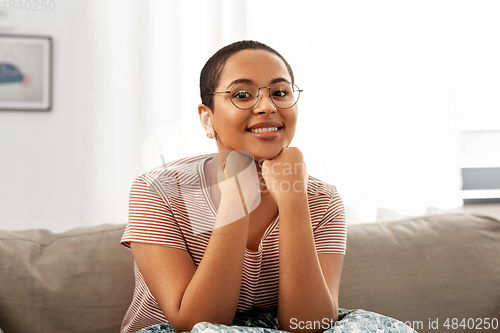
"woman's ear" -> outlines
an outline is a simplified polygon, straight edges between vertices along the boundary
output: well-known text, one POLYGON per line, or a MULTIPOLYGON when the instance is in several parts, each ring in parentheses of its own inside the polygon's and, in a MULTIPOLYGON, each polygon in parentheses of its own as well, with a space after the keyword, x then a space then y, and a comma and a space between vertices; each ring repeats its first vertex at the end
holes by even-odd
POLYGON ((211 123, 211 116, 212 112, 207 106, 203 104, 199 104, 198 106, 198 110, 201 123, 207 135, 207 137, 211 138, 215 138, 217 134, 211 123))

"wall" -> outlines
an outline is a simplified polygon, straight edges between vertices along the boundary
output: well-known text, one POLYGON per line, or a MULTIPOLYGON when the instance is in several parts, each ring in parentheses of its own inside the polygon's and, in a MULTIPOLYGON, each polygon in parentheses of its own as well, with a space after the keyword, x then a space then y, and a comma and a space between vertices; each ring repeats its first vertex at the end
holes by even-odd
MULTIPOLYGON (((114 201, 114 207, 110 207, 108 212, 95 212, 93 203, 101 196, 110 194, 105 192, 95 193, 96 172, 97 168, 106 168, 107 156, 113 148, 102 144, 103 139, 97 135, 100 126, 105 126, 106 115, 100 112, 106 106, 102 101, 106 98, 96 92, 97 88, 103 90, 98 78, 100 56, 97 51, 99 37, 106 22, 99 15, 99 3, 92 1, 56 1, 54 11, 41 12, 10 10, 3 11, 0 33, 39 35, 51 36, 53 40, 53 109, 47 112, 19 111, 0 111, 0 228, 14 230, 32 228, 46 228, 55 231, 63 231, 74 227, 102 223, 126 223, 128 187, 123 189, 123 195, 114 201), (102 158, 97 161, 93 158, 96 148, 102 152, 102 158), (110 212, 123 211, 119 216, 110 212)), ((134 174, 118 175, 127 179, 123 184, 130 186, 134 174)), ((138 163, 134 173, 140 173, 140 167, 138 163)), ((110 181, 113 187, 113 176, 110 181)))

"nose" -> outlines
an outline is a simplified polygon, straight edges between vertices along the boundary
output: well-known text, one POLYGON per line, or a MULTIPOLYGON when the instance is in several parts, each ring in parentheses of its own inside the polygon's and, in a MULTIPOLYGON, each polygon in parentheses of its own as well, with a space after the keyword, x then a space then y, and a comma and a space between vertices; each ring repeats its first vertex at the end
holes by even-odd
POLYGON ((253 108, 253 112, 257 114, 260 114, 265 113, 265 114, 269 113, 271 114, 276 112, 277 111, 276 107, 272 101, 269 94, 269 88, 265 87, 261 87, 263 88, 259 88, 259 98, 256 105, 253 108))

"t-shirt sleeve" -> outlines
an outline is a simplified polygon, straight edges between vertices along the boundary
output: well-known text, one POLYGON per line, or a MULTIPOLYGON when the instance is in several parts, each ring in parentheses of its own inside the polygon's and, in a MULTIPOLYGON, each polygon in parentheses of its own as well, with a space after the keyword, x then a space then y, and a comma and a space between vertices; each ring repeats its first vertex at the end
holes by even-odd
POLYGON ((162 192, 160 184, 154 179, 145 178, 144 176, 140 176, 134 182, 131 188, 129 203, 129 220, 121 240, 121 244, 129 249, 132 242, 160 245, 176 248, 187 251, 186 243, 179 226, 170 208, 164 195, 160 195, 162 192))
POLYGON ((346 221, 343 203, 340 196, 336 190, 330 192, 331 196, 327 208, 323 217, 314 230, 314 236, 317 253, 333 253, 345 255, 346 248, 347 230, 346 221))

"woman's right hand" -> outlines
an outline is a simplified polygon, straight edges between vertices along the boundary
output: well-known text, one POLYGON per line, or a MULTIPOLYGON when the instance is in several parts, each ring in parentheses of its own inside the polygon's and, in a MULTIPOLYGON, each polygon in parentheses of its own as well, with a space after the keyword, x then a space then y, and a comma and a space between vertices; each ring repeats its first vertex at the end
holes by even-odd
POLYGON ((249 213, 256 209, 260 203, 261 197, 259 180, 255 161, 249 152, 238 150, 224 151, 225 160, 218 169, 217 174, 217 179, 221 194, 221 201, 226 200, 235 202, 235 199, 241 198, 240 193, 242 194, 247 213, 249 213))

